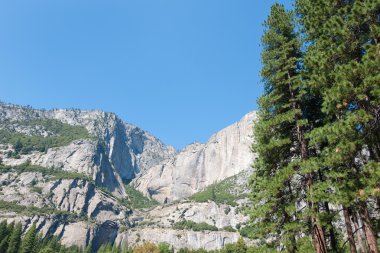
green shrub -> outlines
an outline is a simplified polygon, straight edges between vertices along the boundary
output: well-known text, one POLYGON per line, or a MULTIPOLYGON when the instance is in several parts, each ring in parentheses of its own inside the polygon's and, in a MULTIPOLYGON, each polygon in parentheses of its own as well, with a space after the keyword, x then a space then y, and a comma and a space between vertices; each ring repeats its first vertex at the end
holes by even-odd
POLYGON ((232 226, 227 226, 222 228, 224 229, 222 230, 229 232, 236 232, 236 228, 235 230, 232 226))
POLYGON ((218 228, 215 226, 208 224, 204 222, 200 223, 196 223, 192 221, 188 220, 184 220, 182 221, 181 221, 174 223, 173 228, 179 230, 184 230, 186 229, 196 231, 218 231, 218 228))
POLYGON ((31 189, 32 192, 35 192, 41 194, 42 192, 42 188, 40 187, 33 186, 31 189))
POLYGON ((36 165, 32 165, 29 163, 25 163, 17 166, 10 166, 0 165, 0 173, 3 173, 13 171, 18 173, 19 174, 25 172, 38 172, 45 176, 45 175, 50 176, 54 179, 79 179, 88 181, 92 180, 87 176, 81 173, 64 171, 64 170, 53 168, 47 168, 40 166, 36 165))
POLYGON ((170 245, 170 244, 163 242, 161 243, 159 243, 158 246, 160 253, 170 253, 174 252, 170 245))
POLYGON ((241 228, 240 231, 239 230, 241 236, 246 237, 251 237, 249 236, 253 234, 253 227, 249 226, 245 226, 241 228))
POLYGON ((45 206, 45 207, 40 208, 33 206, 28 206, 20 205, 15 202, 0 200, 0 210, 2 210, 19 213, 19 214, 34 215, 54 215, 59 216, 63 219, 69 222, 70 221, 87 220, 87 217, 82 215, 78 215, 74 213, 63 211, 50 207, 45 206))
POLYGON ((50 214, 54 213, 55 209, 46 207, 44 208, 39 208, 32 206, 26 206, 20 205, 15 202, 10 202, 2 200, 0 200, 0 210, 12 211, 17 213, 30 214, 37 214, 41 213, 46 214, 50 214))
POLYGON ((220 182, 212 184, 202 191, 195 194, 190 197, 190 200, 197 202, 202 202, 213 201, 219 204, 226 204, 231 206, 235 206, 237 205, 236 200, 241 198, 244 196, 242 195, 238 195, 231 193, 231 189, 233 189, 234 185, 235 177, 230 177, 220 182))
POLYGON ((128 199, 125 199, 121 200, 123 204, 134 209, 151 208, 156 206, 159 204, 156 200, 148 198, 145 196, 139 191, 134 188, 130 185, 126 185, 125 188, 126 192, 128 196, 128 199))
POLYGON ((12 122, 13 125, 16 124, 20 126, 31 127, 41 127, 52 134, 46 137, 39 135, 28 135, 21 133, 15 132, 12 127, 0 129, 0 143, 8 143, 13 145, 15 150, 13 155, 16 159, 19 153, 26 154, 32 151, 46 152, 48 148, 63 146, 70 144, 72 141, 80 139, 92 139, 93 137, 88 133, 87 129, 81 126, 73 126, 54 119, 36 119, 26 121, 12 122))

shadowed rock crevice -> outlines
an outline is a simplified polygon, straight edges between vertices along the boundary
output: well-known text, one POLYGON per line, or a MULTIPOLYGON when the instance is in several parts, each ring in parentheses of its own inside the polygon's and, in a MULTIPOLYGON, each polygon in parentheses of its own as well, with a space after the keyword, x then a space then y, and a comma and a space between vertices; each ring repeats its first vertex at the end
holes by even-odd
POLYGON ((102 244, 111 243, 113 243, 117 237, 118 227, 117 223, 110 221, 105 221, 104 223, 96 227, 95 229, 92 248, 95 252, 99 249, 102 244))

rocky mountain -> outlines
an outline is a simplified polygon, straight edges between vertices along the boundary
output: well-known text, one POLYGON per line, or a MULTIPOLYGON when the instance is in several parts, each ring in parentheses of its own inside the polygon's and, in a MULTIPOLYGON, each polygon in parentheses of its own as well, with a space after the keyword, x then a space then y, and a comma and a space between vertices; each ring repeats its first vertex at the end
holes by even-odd
MULTIPOLYGON (((165 145, 155 137, 135 126, 124 122, 114 114, 100 111, 85 111, 74 109, 65 110, 61 109, 53 110, 36 110, 24 107, 4 104, 0 106, 0 123, 4 126, 10 127, 16 132, 22 132, 30 135, 33 134, 33 126, 25 126, 22 122, 45 119, 52 119, 75 126, 80 126, 85 127, 90 134, 94 137, 92 140, 85 140, 75 141, 66 146, 62 146, 48 150, 44 153, 38 152, 33 152, 25 156, 21 160, 3 159, 10 164, 19 164, 25 162, 25 159, 30 159, 32 163, 47 167, 59 168, 65 171, 73 171, 84 173, 94 179, 99 186, 107 187, 110 191, 119 196, 125 195, 123 184, 122 180, 132 180, 137 174, 145 171, 151 167, 176 154, 175 148, 165 145)), ((42 129, 39 135, 47 136, 50 134, 42 129)))
POLYGON ((44 236, 55 235, 66 245, 77 245, 84 247, 93 241, 92 247, 95 251, 101 244, 107 242, 134 245, 149 240, 155 242, 168 242, 176 248, 182 247, 197 248, 204 245, 207 249, 219 248, 230 242, 235 242, 240 236, 237 230, 246 221, 246 217, 239 211, 240 203, 235 207, 210 201, 194 201, 186 202, 185 198, 214 184, 249 168, 253 157, 249 150, 252 124, 255 118, 255 113, 249 113, 240 121, 212 136, 207 144, 192 144, 179 153, 142 129, 124 122, 114 114, 100 111, 85 111, 74 109, 37 110, 32 108, 0 103, 0 220, 21 221, 25 230, 34 222, 44 236), (149 203, 145 208, 158 204, 142 196, 138 191, 163 203, 178 200, 176 203, 156 206, 152 209, 136 209, 134 202, 149 203), (132 179, 132 183, 126 186, 132 179))
POLYGON ((134 186, 139 190, 162 203, 170 202, 188 197, 197 192, 201 191, 207 186, 237 174, 242 171, 249 169, 254 158, 250 150, 252 142, 252 126, 253 122, 256 118, 256 112, 251 112, 243 117, 240 121, 224 129, 212 136, 206 144, 196 143, 188 146, 178 154, 158 164, 145 173, 139 175, 133 182, 134 186))

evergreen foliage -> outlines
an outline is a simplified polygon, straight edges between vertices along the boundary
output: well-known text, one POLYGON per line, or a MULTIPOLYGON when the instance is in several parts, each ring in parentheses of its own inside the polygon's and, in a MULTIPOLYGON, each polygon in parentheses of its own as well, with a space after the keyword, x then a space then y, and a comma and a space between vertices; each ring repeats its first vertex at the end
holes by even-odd
POLYGON ((0 173, 12 172, 16 172, 19 174, 26 172, 38 172, 45 176, 45 175, 50 176, 52 180, 61 179, 79 179, 88 181, 92 181, 89 177, 82 173, 65 171, 61 169, 52 168, 48 168, 36 165, 33 165, 29 163, 24 163, 24 164, 13 166, 0 165, 0 173))
POLYGON ((80 139, 92 139, 93 137, 88 133, 87 129, 81 126, 75 126, 53 119, 36 119, 17 122, 0 122, 3 126, 0 130, 0 143, 9 144, 13 144, 15 151, 15 155, 20 154, 26 154, 32 151, 46 152, 48 148, 63 146, 69 145, 72 141, 80 139), (36 134, 29 135, 17 132, 14 130, 14 126, 25 127, 32 129, 41 128, 50 134, 48 136, 44 136, 36 134))
POLYGON ((159 243, 158 246, 160 253, 174 253, 174 251, 170 245, 171 244, 165 243, 159 243))
POLYGON ((204 222, 200 223, 198 223, 188 220, 182 220, 184 221, 180 221, 173 224, 173 228, 180 230, 189 229, 187 230, 200 231, 207 231, 205 230, 212 231, 218 231, 218 229, 216 226, 210 225, 204 222))
MULTIPOLYGON (((115 245, 108 243, 101 245, 99 249, 94 249, 91 241, 85 249, 75 246, 68 247, 61 245, 59 238, 55 236, 42 239, 41 235, 38 234, 35 223, 26 231, 24 236, 22 236, 22 226, 20 222, 16 224, 13 222, 9 224, 5 221, 0 222, 0 232, 1 234, 0 241, 4 241, 5 238, 9 243, 4 248, 0 248, 0 253, 82 253, 94 252, 101 253, 146 253, 150 252, 157 253, 173 253, 174 249, 167 243, 160 243, 157 245, 147 242, 132 248, 127 245, 121 246, 115 245)), ((207 251, 203 249, 191 250, 187 248, 180 249, 176 252, 195 253, 242 253, 265 252, 271 252, 269 251, 261 251, 262 248, 258 247, 248 247, 243 239, 241 237, 235 244, 227 244, 223 249, 207 251)))
POLYGON ((252 149, 259 154, 254 164, 255 172, 251 180, 253 207, 251 213, 253 226, 249 236, 259 240, 265 249, 282 250, 290 252, 306 252, 315 251, 319 253, 332 252, 378 252, 377 241, 379 218, 374 210, 380 208, 380 55, 380 2, 376 0, 316 0, 297 0, 294 14, 285 10, 283 6, 275 3, 265 24, 262 52, 264 93, 259 100, 259 120, 254 129, 255 141, 252 149), (343 231, 334 222, 340 218, 340 209, 343 216, 345 227, 343 231))
POLYGON ((128 195, 128 199, 126 199, 122 200, 122 203, 127 206, 136 209, 151 208, 156 206, 159 204, 156 200, 148 198, 141 193, 141 192, 137 190, 132 186, 128 184, 128 185, 125 186, 126 194, 128 195))
POLYGON ((21 243, 22 227, 21 223, 19 223, 15 225, 13 224, 11 224, 9 230, 9 240, 7 249, 6 253, 18 253, 19 248, 21 243))
POLYGON ((226 204, 232 206, 237 206, 236 200, 246 197, 247 194, 243 193, 245 189, 241 189, 235 185, 236 183, 238 175, 236 175, 225 179, 219 182, 214 183, 210 185, 203 190, 192 195, 189 199, 192 201, 201 203, 204 202, 212 201, 216 203, 222 204, 226 204))
POLYGON ((28 206, 20 205, 15 202, 11 202, 2 200, 0 200, 0 210, 2 210, 14 212, 21 214, 32 215, 54 214, 58 216, 63 219, 64 218, 68 220, 82 220, 87 218, 83 217, 71 212, 64 211, 58 210, 54 208, 48 207, 44 207, 40 208, 33 206, 28 206))
POLYGON ((25 237, 23 238, 21 246, 19 252, 22 253, 35 253, 37 249, 37 244, 36 246, 37 238, 37 233, 36 226, 34 223, 29 229, 25 235, 25 237))
POLYGON ((297 208, 297 202, 305 200, 304 192, 301 188, 304 183, 296 179, 296 175, 301 173, 298 165, 303 159, 302 152, 303 144, 299 138, 304 134, 301 130, 308 121, 303 105, 307 102, 306 91, 300 78, 302 54, 300 49, 301 44, 295 32, 293 13, 286 11, 282 5, 276 4, 272 6, 270 15, 265 24, 266 30, 262 40, 264 50, 262 54, 263 67, 262 72, 264 87, 264 94, 258 101, 260 107, 258 115, 259 120, 254 129, 254 134, 256 142, 253 146, 253 150, 259 155, 254 165, 255 172, 251 181, 253 190, 252 196, 254 207, 251 213, 252 219, 257 221, 252 237, 263 240, 273 238, 268 246, 273 249, 284 245, 289 252, 294 252, 296 248, 296 235, 307 230, 307 217, 303 217, 297 208))

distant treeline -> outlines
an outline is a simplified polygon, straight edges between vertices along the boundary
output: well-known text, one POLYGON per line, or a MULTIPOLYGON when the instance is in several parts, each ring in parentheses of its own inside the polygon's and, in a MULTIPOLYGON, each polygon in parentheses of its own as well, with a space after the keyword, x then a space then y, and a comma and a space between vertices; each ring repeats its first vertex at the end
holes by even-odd
MULTIPOLYGON (((58 237, 55 236, 44 238, 38 232, 34 223, 23 236, 23 229, 21 223, 17 223, 13 222, 8 224, 5 220, 0 223, 0 253, 96 253, 173 253, 174 251, 172 247, 167 243, 160 243, 157 245, 147 242, 135 247, 124 246, 122 247, 110 244, 101 245, 99 249, 95 250, 93 248, 93 244, 91 243, 84 249, 77 246, 66 247, 61 244, 58 237)), ((235 244, 227 244, 222 250, 217 250, 207 251, 203 249, 193 250, 186 248, 179 249, 177 252, 182 253, 250 253, 269 252, 270 251, 265 251, 261 248, 256 248, 248 247, 243 239, 241 237, 235 244)))

